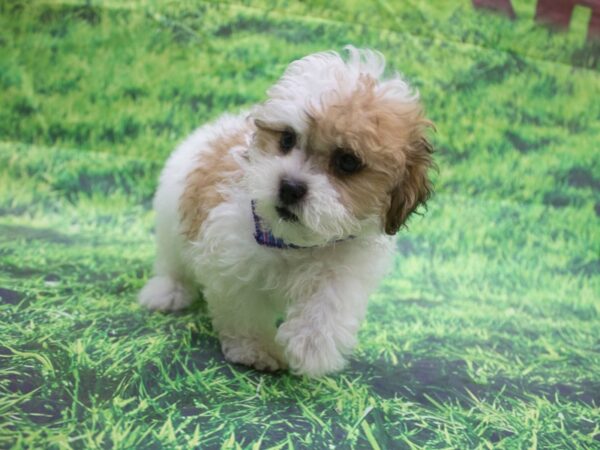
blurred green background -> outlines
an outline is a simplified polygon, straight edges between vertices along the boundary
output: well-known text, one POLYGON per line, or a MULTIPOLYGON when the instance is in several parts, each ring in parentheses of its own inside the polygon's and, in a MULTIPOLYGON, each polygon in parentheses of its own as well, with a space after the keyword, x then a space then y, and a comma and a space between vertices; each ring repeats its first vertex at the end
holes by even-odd
POLYGON ((600 46, 584 42, 589 10, 577 7, 569 32, 555 34, 534 23, 535 0, 513 0, 517 20, 474 10, 469 1, 249 1, 245 2, 131 1, 0 1, 0 448, 240 448, 244 449, 361 448, 600 448, 600 46), (179 315, 151 314, 137 306, 135 296, 150 274, 154 251, 151 201, 160 168, 175 145, 201 123, 259 102, 290 61, 315 51, 343 48, 347 44, 376 48, 418 88, 438 132, 433 136, 439 173, 435 175, 436 192, 424 217, 415 217, 398 236, 395 269, 372 298, 356 352, 344 372, 318 380, 260 373, 224 362, 202 303, 179 315))

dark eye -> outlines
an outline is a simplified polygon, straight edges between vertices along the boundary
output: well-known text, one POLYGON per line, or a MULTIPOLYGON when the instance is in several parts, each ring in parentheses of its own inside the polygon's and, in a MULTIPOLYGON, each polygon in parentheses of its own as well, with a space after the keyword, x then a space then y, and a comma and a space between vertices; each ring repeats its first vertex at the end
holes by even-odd
POLYGON ((362 161, 354 154, 350 152, 345 150, 339 149, 334 154, 332 162, 333 162, 333 166, 338 173, 346 175, 352 174, 357 172, 362 169, 363 165, 362 161))
POLYGON ((294 131, 287 130, 282 132, 280 139, 280 147, 283 152, 286 153, 293 149, 296 144, 296 135, 294 131))

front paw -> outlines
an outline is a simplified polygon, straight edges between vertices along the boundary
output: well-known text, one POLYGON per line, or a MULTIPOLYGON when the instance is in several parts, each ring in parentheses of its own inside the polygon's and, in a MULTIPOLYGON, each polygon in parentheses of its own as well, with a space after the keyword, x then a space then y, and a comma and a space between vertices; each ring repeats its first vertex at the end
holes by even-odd
POLYGON ((221 337, 221 347, 226 360, 233 363, 240 364, 252 367, 260 371, 276 371, 284 367, 277 359, 261 348, 260 344, 255 340, 248 338, 233 338, 221 337))
POLYGON ((149 280, 139 294, 139 303, 151 310, 168 311, 175 311, 180 310, 190 305, 193 299, 193 293, 181 283, 167 276, 155 276, 149 280))
POLYGON ((317 377, 340 370, 345 366, 345 359, 336 342, 334 334, 330 329, 322 331, 310 324, 306 324, 301 321, 291 320, 282 324, 278 329, 276 340, 285 349, 285 356, 292 372, 299 375, 306 375, 312 377, 317 377))

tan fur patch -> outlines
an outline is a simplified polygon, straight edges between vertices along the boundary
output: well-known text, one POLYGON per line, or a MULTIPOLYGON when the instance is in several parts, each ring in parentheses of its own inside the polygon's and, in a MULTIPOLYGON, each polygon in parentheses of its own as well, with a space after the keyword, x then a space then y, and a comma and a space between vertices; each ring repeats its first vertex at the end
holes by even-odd
POLYGON ((203 223, 206 219, 210 211, 225 200, 220 189, 223 185, 230 184, 240 179, 242 175, 239 166, 230 153, 230 148, 245 144, 245 135, 249 129, 244 129, 230 135, 223 135, 207 144, 210 150, 201 152, 197 160, 197 167, 188 174, 184 191, 180 199, 179 208, 181 218, 182 232, 189 240, 196 237, 203 223))
POLYGON ((365 76, 355 91, 347 98, 328 99, 327 104, 307 113, 312 117, 308 149, 330 175, 330 180, 338 191, 344 204, 359 220, 374 215, 382 215, 385 231, 393 235, 418 205, 426 200, 431 189, 426 173, 432 164, 430 147, 425 136, 425 130, 431 124, 424 117, 421 107, 417 102, 409 104, 396 101, 378 90, 375 80, 365 76), (331 155, 337 149, 351 151, 363 161, 364 167, 359 172, 348 175, 338 175, 331 168, 331 155))

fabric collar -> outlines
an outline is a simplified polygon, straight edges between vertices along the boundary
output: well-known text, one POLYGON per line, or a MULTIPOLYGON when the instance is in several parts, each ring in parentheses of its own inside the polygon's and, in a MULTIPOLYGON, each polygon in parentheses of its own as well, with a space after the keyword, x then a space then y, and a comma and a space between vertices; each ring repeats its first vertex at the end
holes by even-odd
MULTIPOLYGON (((256 214, 256 204, 255 200, 251 200, 252 213, 255 227, 254 236, 256 242, 260 245, 273 248, 286 249, 306 249, 322 247, 323 246, 301 246, 285 242, 283 239, 275 237, 271 232, 264 224, 261 218, 256 214)), ((354 238, 351 236, 346 239, 342 239, 331 242, 332 244, 354 238)))

